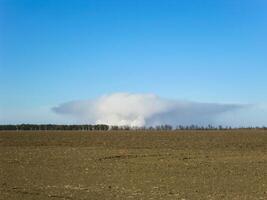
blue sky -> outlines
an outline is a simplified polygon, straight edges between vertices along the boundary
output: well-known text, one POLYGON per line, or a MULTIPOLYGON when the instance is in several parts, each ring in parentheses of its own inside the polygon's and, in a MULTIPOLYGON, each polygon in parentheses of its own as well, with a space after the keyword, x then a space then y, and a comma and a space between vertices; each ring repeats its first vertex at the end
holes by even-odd
POLYGON ((205 0, 135 0, 131 1, 117 0, 103 1, 99 0, 77 1, 49 0, 45 1, 23 0, 0 0, 0 88, 1 92, 0 105, 1 123, 39 122, 57 122, 56 119, 40 111, 68 101, 96 98, 104 94, 110 94, 118 92, 137 93, 152 93, 168 99, 178 99, 205 102, 251 104, 266 104, 267 100, 267 1, 263 0, 205 0))

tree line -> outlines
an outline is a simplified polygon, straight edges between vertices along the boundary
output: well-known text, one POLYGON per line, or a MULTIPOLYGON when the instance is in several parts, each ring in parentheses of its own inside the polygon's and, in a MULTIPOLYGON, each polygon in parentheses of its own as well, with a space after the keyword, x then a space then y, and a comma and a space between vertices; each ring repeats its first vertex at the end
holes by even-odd
POLYGON ((66 125, 48 124, 20 124, 18 125, 0 125, 0 130, 40 130, 80 130, 92 131, 95 130, 100 130, 104 131, 109 130, 109 126, 107 125, 102 124, 92 125, 85 125, 87 124, 81 125, 66 125))
POLYGON ((115 131, 124 130, 124 131, 131 130, 136 130, 147 131, 145 130, 154 131, 161 131, 182 130, 221 130, 242 129, 262 129, 267 130, 267 127, 263 126, 264 127, 242 127, 234 128, 230 126, 215 126, 209 125, 205 126, 193 125, 179 125, 175 127, 172 126, 167 124, 163 125, 146 127, 142 127, 120 126, 111 126, 103 124, 90 125, 90 124, 73 125, 69 125, 47 124, 18 124, 16 125, 0 125, 0 131, 7 130, 19 131, 24 130, 41 131, 52 130, 56 131, 57 130, 63 130, 90 131, 100 131, 117 130, 115 131))

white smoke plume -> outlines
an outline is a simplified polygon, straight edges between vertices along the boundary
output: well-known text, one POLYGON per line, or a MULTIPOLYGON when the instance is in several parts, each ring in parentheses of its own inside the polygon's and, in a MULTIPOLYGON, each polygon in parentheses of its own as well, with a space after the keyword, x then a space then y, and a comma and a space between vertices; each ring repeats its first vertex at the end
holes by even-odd
POLYGON ((105 124, 112 125, 117 125, 121 126, 125 125, 134 126, 151 126, 163 124, 178 125, 188 125, 193 124, 202 125, 213 124, 220 115, 229 111, 236 110, 243 107, 242 105, 234 104, 203 103, 167 99, 151 94, 141 94, 119 93, 113 93, 115 94, 105 95, 95 99, 67 102, 53 108, 53 111, 59 114, 72 116, 78 119, 79 123, 105 124))

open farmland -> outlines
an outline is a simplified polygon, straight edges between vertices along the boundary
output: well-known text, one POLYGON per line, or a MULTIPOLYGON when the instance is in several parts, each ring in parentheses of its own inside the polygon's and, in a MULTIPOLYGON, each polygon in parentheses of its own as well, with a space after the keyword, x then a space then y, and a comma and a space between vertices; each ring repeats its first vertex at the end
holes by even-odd
POLYGON ((0 200, 6 200, 54 200, 67 199, 71 200, 118 199, 179 199, 183 200, 216 199, 244 200, 249 199, 267 199, 267 131, 259 130, 233 130, 231 131, 199 131, 141 132, 129 131, 107 132, 43 131, 33 132, 29 131, 13 132, 4 131, 0 132, 0 200))

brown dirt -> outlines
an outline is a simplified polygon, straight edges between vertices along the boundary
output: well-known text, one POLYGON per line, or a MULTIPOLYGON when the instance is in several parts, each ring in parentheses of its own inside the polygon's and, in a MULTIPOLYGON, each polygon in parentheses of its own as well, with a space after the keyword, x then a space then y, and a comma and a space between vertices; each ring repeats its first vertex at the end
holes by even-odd
POLYGON ((57 200, 64 199, 76 200, 113 199, 178 199, 182 200, 217 199, 241 200, 252 199, 267 199, 267 131, 259 130, 234 130, 230 131, 188 131, 166 132, 138 132, 134 131, 128 132, 101 132, 51 131, 33 132, 29 131, 15 132, 0 132, 0 200, 6 200, 40 200, 53 199, 57 200))

